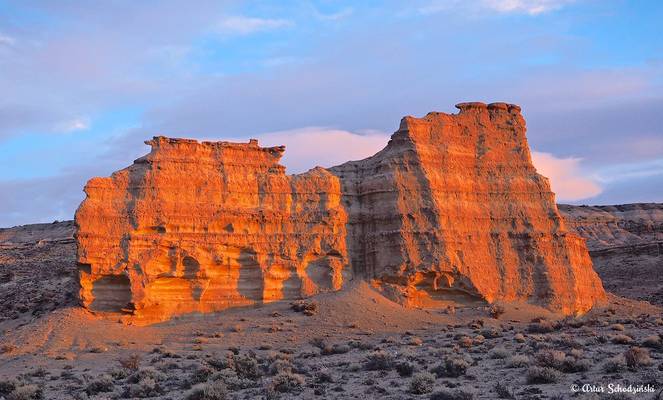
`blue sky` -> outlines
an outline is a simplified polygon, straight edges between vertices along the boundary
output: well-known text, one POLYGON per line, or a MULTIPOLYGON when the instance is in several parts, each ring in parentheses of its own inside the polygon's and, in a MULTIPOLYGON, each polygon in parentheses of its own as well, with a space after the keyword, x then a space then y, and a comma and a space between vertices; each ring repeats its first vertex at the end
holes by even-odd
POLYGON ((383 146, 403 115, 423 116, 430 111, 454 112, 453 104, 463 101, 506 101, 520 104, 528 122, 528 136, 537 168, 551 179, 559 201, 592 204, 663 201, 663 62, 663 5, 660 1, 558 0, 326 1, 225 2, 221 1, 0 1, 0 221, 3 226, 70 218, 83 197, 82 187, 91 176, 106 176, 148 151, 143 141, 157 134, 198 138, 244 140, 255 136, 264 144, 287 144, 284 162, 290 172, 300 172, 319 164, 325 166, 370 155, 383 146))

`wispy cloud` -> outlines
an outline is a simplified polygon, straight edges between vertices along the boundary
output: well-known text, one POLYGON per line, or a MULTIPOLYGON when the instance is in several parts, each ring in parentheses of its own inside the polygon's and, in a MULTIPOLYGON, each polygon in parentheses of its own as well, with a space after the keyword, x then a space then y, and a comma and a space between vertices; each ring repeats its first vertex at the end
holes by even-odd
POLYGON ((68 133, 78 131, 86 130, 90 128, 90 120, 85 117, 78 117, 73 119, 65 121, 57 125, 54 129, 54 131, 68 133))
POLYGON ((558 201, 575 201, 593 197, 601 193, 602 189, 595 179, 582 171, 580 158, 559 158, 549 153, 537 152, 532 152, 533 163, 536 167, 538 172, 550 179, 552 189, 555 193, 558 201))
POLYGON ((254 33, 273 30, 288 27, 293 25, 293 22, 285 19, 276 19, 260 18, 241 16, 230 16, 224 18, 217 24, 216 28, 219 33, 225 34, 246 35, 254 33))
POLYGON ((569 4, 574 2, 576 0, 483 0, 482 2, 484 6, 501 13, 525 13, 531 15, 536 15, 560 9, 569 4))
POLYGON ((560 9, 576 1, 574 0, 482 0, 472 3, 456 0, 435 0, 418 9, 419 13, 426 15, 450 11, 459 10, 490 11, 505 14, 511 13, 520 14, 537 15, 560 9))
POLYGON ((15 40, 14 38, 4 34, 0 33, 0 46, 12 46, 15 44, 15 40))

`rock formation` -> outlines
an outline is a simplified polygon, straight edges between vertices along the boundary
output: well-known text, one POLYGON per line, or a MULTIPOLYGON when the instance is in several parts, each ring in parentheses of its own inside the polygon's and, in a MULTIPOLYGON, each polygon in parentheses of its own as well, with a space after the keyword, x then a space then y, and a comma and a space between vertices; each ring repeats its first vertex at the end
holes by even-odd
POLYGON ((329 169, 316 168, 304 174, 288 176, 278 163, 284 147, 261 148, 253 139, 247 144, 208 142, 157 137, 150 141, 152 152, 109 178, 93 178, 85 188, 87 195, 76 214, 82 304, 95 311, 127 311, 138 316, 161 318, 187 312, 220 310, 228 307, 309 296, 321 291, 338 290, 353 276, 370 280, 387 295, 409 305, 426 305, 441 299, 469 296, 489 301, 526 301, 568 314, 586 311, 606 297, 582 239, 566 230, 546 178, 538 175, 532 165, 525 135, 525 124, 518 106, 502 103, 462 103, 459 114, 430 113, 423 118, 406 117, 384 150, 365 160, 349 162, 329 169))
POLYGON ((622 296, 648 301, 654 304, 663 305, 663 284, 660 279, 651 278, 663 276, 663 204, 651 203, 638 203, 634 204, 595 206, 581 206, 559 205, 560 210, 569 228, 585 238, 596 270, 604 281, 607 290, 622 296))
POLYGON ((349 255, 355 271, 376 279, 388 291, 402 295, 407 303, 422 304, 453 293, 463 293, 483 298, 490 302, 497 300, 527 300, 567 314, 586 311, 605 296, 601 283, 594 271, 583 240, 567 232, 558 211, 547 179, 538 174, 532 164, 525 134, 525 123, 518 106, 502 103, 461 103, 459 114, 430 113, 422 118, 405 117, 385 149, 365 160, 347 163, 331 169, 343 182, 344 203, 349 214, 349 255))
POLYGON ((203 312, 218 310, 233 306, 310 296, 322 290, 338 290, 350 276, 345 247, 346 214, 340 203, 340 181, 326 170, 318 168, 301 175, 285 176, 284 167, 277 164, 285 147, 260 148, 254 139, 247 144, 199 142, 191 140, 156 137, 146 143, 153 147, 151 153, 135 161, 133 165, 106 178, 93 178, 85 187, 87 197, 76 213, 78 252, 82 304, 92 310, 109 311, 125 310, 147 318, 197 311, 203 312))

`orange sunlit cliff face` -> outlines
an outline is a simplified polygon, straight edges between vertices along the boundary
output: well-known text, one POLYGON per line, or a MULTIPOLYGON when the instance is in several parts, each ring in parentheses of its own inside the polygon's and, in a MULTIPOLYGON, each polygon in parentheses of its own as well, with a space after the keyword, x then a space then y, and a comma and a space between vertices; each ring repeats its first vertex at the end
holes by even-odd
POLYGON ((316 168, 304 174, 288 176, 278 163, 284 147, 260 148, 257 143, 202 142, 156 137, 149 142, 153 151, 109 178, 93 178, 86 186, 87 197, 76 213, 78 253, 82 304, 92 310, 128 313, 143 318, 161 320, 178 313, 215 311, 230 307, 301 298, 325 291, 339 290, 352 278, 371 280, 389 296, 405 304, 419 306, 461 294, 489 301, 525 301, 567 314, 582 313, 605 299, 604 289, 594 270, 583 240, 565 229, 547 179, 538 174, 532 165, 525 134, 525 123, 518 106, 502 103, 462 103, 459 114, 431 113, 422 118, 405 117, 385 149, 365 160, 349 162, 329 169, 316 168))

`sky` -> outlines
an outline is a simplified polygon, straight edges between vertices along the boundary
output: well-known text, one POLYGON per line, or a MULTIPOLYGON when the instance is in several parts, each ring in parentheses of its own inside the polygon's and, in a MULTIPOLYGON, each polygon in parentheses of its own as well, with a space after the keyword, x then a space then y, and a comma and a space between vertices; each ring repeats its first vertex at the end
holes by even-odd
POLYGON ((528 125, 528 138, 537 170, 550 178, 558 201, 576 204, 613 204, 635 202, 663 202, 663 2, 656 0, 554 0, 272 1, 68 1, 0 0, 0 226, 70 219, 84 197, 83 186, 92 176, 108 176, 150 150, 143 142, 155 135, 241 141, 257 137, 262 145, 287 145, 283 162, 289 174, 366 157, 382 149, 404 115, 422 116, 431 111, 456 112, 454 104, 465 101, 503 101, 521 105, 528 125))

